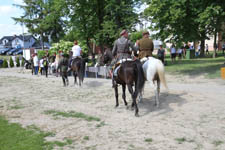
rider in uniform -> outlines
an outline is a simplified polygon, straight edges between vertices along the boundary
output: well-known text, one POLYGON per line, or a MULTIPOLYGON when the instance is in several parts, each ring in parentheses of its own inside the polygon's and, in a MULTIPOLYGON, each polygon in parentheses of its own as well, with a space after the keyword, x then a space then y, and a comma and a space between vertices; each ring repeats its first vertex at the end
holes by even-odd
MULTIPOLYGON (((128 34, 127 30, 122 30, 120 34, 120 38, 118 39, 114 42, 114 46, 112 52, 112 53, 115 58, 115 59, 112 63, 111 65, 113 66, 120 60, 125 59, 129 59, 133 58, 131 56, 132 52, 130 52, 132 51, 130 50, 137 51, 138 49, 138 47, 134 46, 134 45, 128 38, 128 34), (131 50, 130 49, 131 47, 131 50)), ((113 79, 113 76, 117 76, 117 71, 119 67, 118 67, 114 69, 114 74, 113 72, 112 79, 113 79)), ((111 81, 113 81, 113 86, 115 85, 114 80, 111 81)))
POLYGON ((68 66, 69 62, 68 55, 66 54, 62 54, 62 56, 59 61, 58 69, 60 69, 60 71, 64 85, 64 86, 68 86, 69 84, 68 78, 67 75, 68 66))
POLYGON ((149 37, 149 33, 148 31, 144 31, 143 33, 143 37, 140 41, 139 39, 138 45, 139 49, 139 53, 138 55, 139 59, 141 59, 145 57, 151 57, 152 55, 153 49, 154 51, 154 46, 153 42, 149 37))

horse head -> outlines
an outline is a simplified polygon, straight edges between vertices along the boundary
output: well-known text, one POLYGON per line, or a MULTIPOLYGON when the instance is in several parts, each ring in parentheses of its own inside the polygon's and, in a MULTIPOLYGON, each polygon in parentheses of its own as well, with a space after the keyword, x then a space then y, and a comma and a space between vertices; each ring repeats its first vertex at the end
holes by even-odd
POLYGON ((109 65, 111 62, 113 58, 112 52, 111 49, 107 48, 104 53, 102 57, 102 62, 105 64, 109 65))

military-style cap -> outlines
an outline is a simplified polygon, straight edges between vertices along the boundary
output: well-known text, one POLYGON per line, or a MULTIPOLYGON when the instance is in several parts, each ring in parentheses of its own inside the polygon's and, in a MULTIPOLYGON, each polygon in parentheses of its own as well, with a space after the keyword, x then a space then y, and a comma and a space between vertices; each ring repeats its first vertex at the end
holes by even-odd
POLYGON ((125 30, 123 30, 120 32, 120 36, 125 35, 123 34, 127 33, 127 30, 123 29, 125 30))
POLYGON ((143 34, 144 35, 148 34, 149 36, 149 32, 147 31, 143 31, 142 35, 143 34))

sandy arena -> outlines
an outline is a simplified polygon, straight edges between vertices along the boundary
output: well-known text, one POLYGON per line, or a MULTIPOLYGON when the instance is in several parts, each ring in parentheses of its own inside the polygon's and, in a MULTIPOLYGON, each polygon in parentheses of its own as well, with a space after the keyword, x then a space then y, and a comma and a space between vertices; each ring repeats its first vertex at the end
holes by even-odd
MULTIPOLYGON (((45 76, 32 76, 29 70, 23 72, 18 68, 10 69, 0 69, 0 115, 6 116, 9 121, 19 123, 24 127, 34 125, 44 131, 56 133, 53 137, 49 137, 45 140, 52 141, 63 141, 66 139, 72 139, 73 143, 62 148, 56 146, 55 149, 74 150, 196 150, 225 150, 225 80, 219 79, 206 79, 202 76, 195 77, 171 75, 166 74, 169 91, 166 91, 164 87, 161 88, 159 109, 154 106, 154 91, 147 82, 146 84, 143 102, 138 104, 140 117, 134 117, 134 111, 126 108, 123 102, 121 94, 121 85, 119 88, 120 93, 119 97, 120 106, 114 109, 115 103, 114 90, 112 89, 111 80, 105 79, 85 78, 84 83, 81 88, 73 84, 73 77, 69 77, 70 85, 64 88, 60 77, 50 76, 46 79, 45 76), (81 118, 69 118, 58 116, 56 117, 50 114, 44 113, 51 110, 62 112, 68 112, 72 111, 81 112, 87 115, 100 118, 102 121, 87 121, 81 118)), ((131 98, 127 89, 127 101, 131 106, 131 98)))

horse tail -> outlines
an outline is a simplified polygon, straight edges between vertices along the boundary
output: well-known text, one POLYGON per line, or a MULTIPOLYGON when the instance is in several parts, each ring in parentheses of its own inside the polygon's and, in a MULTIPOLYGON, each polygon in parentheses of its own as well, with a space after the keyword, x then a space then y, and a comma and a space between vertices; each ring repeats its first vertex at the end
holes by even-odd
POLYGON ((80 73, 82 81, 83 82, 85 74, 85 63, 84 59, 81 59, 80 73))
POLYGON ((159 76, 159 78, 162 83, 167 90, 168 88, 165 76, 165 71, 163 63, 159 60, 158 62, 160 63, 157 63, 157 72, 159 76))
POLYGON ((145 82, 144 72, 142 67, 142 63, 138 60, 134 61, 137 63, 135 63, 137 68, 137 71, 138 75, 137 73, 138 78, 137 79, 137 84, 138 92, 139 94, 142 90, 144 86, 145 82))

